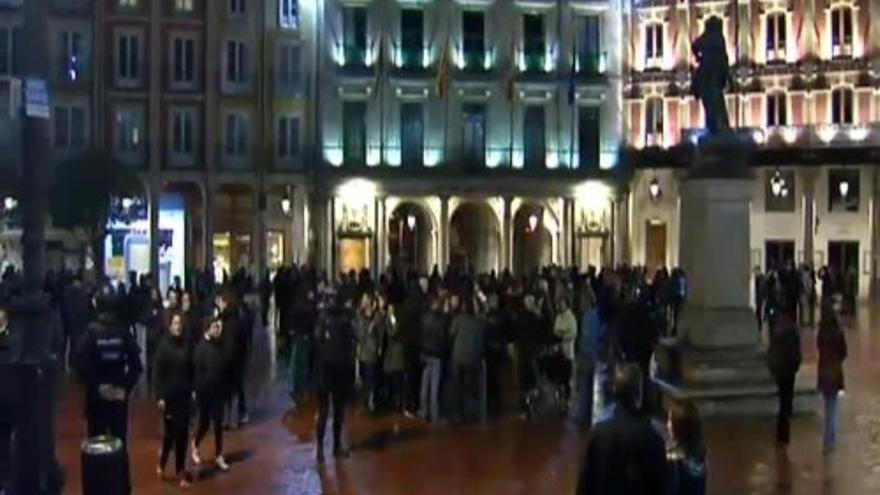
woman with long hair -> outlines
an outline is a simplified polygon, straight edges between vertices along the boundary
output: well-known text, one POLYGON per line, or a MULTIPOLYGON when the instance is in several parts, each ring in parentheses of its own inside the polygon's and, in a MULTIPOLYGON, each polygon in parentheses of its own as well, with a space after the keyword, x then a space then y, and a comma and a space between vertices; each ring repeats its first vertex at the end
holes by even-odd
POLYGON ((823 449, 826 454, 832 452, 836 445, 839 426, 839 396, 844 387, 844 381, 843 362, 847 356, 847 346, 845 336, 841 330, 836 311, 831 302, 826 300, 821 305, 821 316, 817 338, 817 346, 819 357, 817 370, 818 374, 818 389, 823 398, 825 407, 825 425, 823 441, 823 449))
POLYGON ((164 434, 156 473, 162 478, 171 450, 175 451, 175 471, 182 489, 189 488, 189 477, 185 469, 187 441, 191 410, 192 380, 191 354, 184 336, 184 320, 179 312, 171 316, 167 334, 161 342, 155 356, 155 381, 158 406, 163 416, 164 434))
POLYGON ((670 478, 675 488, 667 492, 676 495, 704 495, 706 491, 708 471, 706 448, 704 442, 700 414, 698 408, 694 403, 685 401, 676 401, 670 406, 668 414, 667 427, 670 443, 667 457, 672 471, 670 478))

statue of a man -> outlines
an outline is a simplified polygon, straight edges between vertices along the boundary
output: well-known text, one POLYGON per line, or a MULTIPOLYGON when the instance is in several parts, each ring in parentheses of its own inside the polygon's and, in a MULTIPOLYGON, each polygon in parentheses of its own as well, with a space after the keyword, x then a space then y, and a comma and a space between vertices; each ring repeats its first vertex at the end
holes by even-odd
POLYGON ((725 39, 723 33, 723 21, 717 17, 710 17, 706 22, 704 31, 692 44, 692 52, 697 61, 698 66, 692 78, 691 88, 693 95, 701 100, 705 112, 706 126, 711 136, 727 131, 730 127, 728 114, 724 97, 724 91, 731 82, 725 39))

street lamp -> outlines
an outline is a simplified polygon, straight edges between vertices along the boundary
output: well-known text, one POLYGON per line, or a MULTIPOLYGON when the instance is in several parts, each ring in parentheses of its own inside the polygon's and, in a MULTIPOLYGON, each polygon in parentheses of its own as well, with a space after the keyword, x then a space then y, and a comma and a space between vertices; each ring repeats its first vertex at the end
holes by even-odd
POLYGON ((847 180, 843 180, 839 182, 838 186, 840 195, 843 200, 846 200, 850 189, 850 185, 848 181, 847 180))
POLYGON ((650 182, 648 188, 649 195, 652 201, 658 201, 662 195, 662 189, 659 182, 655 176, 650 182))
POLYGON ((779 170, 776 170, 770 180, 771 193, 774 197, 778 198, 782 197, 783 198, 787 197, 789 191, 787 182, 779 170))
POLYGON ((282 198, 281 203, 281 209, 284 215, 286 216, 290 214, 291 210, 291 200, 288 195, 286 195, 282 198))
POLYGON ((536 214, 531 214, 528 219, 529 232, 535 232, 537 228, 539 221, 539 220, 536 214))

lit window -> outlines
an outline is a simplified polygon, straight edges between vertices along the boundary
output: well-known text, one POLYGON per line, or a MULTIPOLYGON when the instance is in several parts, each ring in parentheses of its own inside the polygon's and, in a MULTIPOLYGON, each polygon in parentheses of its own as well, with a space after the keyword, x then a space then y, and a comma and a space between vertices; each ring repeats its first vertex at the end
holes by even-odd
POLYGON ((853 10, 849 7, 839 7, 831 10, 831 43, 832 57, 851 57, 853 53, 853 10))
POLYGON ((645 121, 645 136, 646 146, 661 146, 663 143, 664 123, 663 114, 663 102, 661 98, 657 97, 653 97, 646 100, 645 121))
POLYGON ((843 125, 854 124, 853 98, 853 93, 852 89, 846 88, 839 88, 832 91, 832 101, 831 122, 834 124, 843 125))
POLYGON ((766 58, 768 62, 784 61, 786 56, 787 23, 785 13, 779 12, 768 14, 766 20, 766 29, 765 33, 766 39, 766 58))
POLYGON ((766 126, 768 127, 787 126, 787 105, 785 92, 774 92, 767 95, 766 100, 766 126))
POLYGON ((84 49, 85 45, 82 33, 74 31, 64 31, 60 33, 60 54, 61 58, 60 69, 60 74, 63 80, 77 81, 82 74, 84 61, 84 49))
POLYGON ((281 28, 292 29, 298 28, 299 23, 298 0, 278 0, 279 10, 279 25, 281 28))
POLYGON ((179 12, 183 12, 188 13, 194 11, 194 0, 175 0, 175 10, 179 12))
POLYGON ((645 67, 649 69, 662 69, 664 46, 663 34, 664 29, 662 24, 650 24, 645 27, 645 67))

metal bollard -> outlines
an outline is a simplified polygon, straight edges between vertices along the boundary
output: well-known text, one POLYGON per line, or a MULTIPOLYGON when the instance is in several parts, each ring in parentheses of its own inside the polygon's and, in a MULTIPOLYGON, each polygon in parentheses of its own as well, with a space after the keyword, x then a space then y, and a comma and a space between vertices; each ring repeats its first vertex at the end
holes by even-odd
POLYGON ((99 436, 84 441, 81 446, 82 482, 82 495, 128 495, 131 491, 130 486, 128 460, 128 455, 123 442, 113 436, 99 436))

